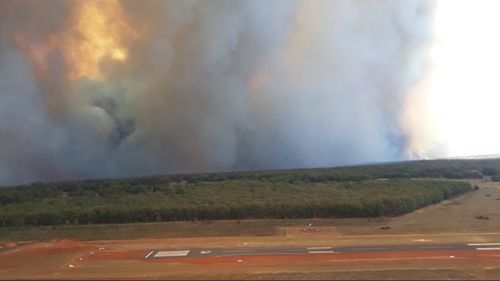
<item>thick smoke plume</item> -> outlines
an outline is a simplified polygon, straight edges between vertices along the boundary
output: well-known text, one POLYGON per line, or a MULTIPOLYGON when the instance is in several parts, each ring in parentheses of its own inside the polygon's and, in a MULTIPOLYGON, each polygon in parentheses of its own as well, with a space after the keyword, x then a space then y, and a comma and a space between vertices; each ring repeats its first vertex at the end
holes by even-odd
POLYGON ((431 2, 406 0, 300 1, 279 0, 203 1, 180 0, 162 1, 92 1, 47 0, 43 1, 0 1, 0 184, 13 184, 41 180, 59 180, 95 177, 110 177, 168 173, 327 166, 405 159, 410 154, 407 133, 403 120, 407 93, 420 77, 425 62, 424 55, 428 43, 433 6, 431 2))

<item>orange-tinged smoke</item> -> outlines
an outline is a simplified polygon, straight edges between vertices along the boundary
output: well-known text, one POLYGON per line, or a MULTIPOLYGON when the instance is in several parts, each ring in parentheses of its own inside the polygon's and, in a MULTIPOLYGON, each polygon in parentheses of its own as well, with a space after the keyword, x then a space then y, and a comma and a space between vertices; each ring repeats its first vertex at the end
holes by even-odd
POLYGON ((87 77, 93 79, 102 79, 102 74, 99 68, 100 60, 106 57, 119 61, 123 61, 127 59, 128 54, 125 45, 125 41, 130 38, 135 36, 135 33, 127 23, 120 5, 117 0, 105 1, 82 1, 76 16, 75 29, 79 36, 72 37, 63 45, 66 55, 71 63, 75 63, 69 78, 73 80, 82 77, 87 77))
POLYGON ((137 37, 137 33, 130 25, 118 0, 87 0, 75 2, 74 15, 66 30, 58 34, 54 34, 41 44, 29 44, 23 35, 16 35, 15 42, 27 52, 37 66, 38 76, 42 78, 47 68, 47 56, 53 50, 61 51, 69 70, 66 78, 73 81, 84 77, 95 80, 105 79, 100 66, 103 59, 108 59, 119 62, 127 61, 128 55, 127 43, 137 37))

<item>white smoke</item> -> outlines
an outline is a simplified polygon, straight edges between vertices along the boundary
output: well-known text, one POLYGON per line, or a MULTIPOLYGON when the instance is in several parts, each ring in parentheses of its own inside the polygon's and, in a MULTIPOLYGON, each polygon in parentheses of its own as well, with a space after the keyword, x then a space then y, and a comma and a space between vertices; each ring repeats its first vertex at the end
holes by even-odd
POLYGON ((120 1, 129 23, 141 31, 138 38, 130 42, 128 61, 120 64, 103 59, 99 66, 106 75, 104 80, 83 79, 66 81, 67 61, 55 50, 48 59, 47 77, 41 81, 25 55, 12 41, 13 34, 20 31, 31 41, 36 42, 64 29, 71 15, 72 1, 47 0, 42 2, 22 1, 15 3, 2 1, 0 11, 11 11, 0 16, 0 185, 42 180, 126 176, 180 172, 327 166, 402 159, 407 156, 408 142, 403 116, 407 92, 420 79, 424 62, 423 55, 430 40, 430 28, 433 6, 429 1, 396 0, 274 1, 255 0, 227 1, 120 1), (47 12, 57 8, 63 15, 54 15, 47 12))

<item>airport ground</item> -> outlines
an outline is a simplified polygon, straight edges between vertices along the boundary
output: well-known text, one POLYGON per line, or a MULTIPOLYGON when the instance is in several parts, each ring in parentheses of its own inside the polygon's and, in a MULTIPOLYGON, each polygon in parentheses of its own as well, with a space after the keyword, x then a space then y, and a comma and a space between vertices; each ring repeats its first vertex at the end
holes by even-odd
POLYGON ((176 279, 500 279, 500 251, 494 243, 500 243, 500 183, 472 181, 481 188, 457 198, 396 218, 368 219, 277 220, 267 221, 179 222, 124 225, 80 226, 67 226, 54 229, 48 228, 3 229, 0 234, 4 247, 0 253, 0 279, 97 279, 101 278, 128 279, 138 278, 159 279, 171 278, 176 279), (145 258, 159 251, 186 250, 195 249, 237 251, 225 256, 162 258, 145 258), (317 253, 300 253, 292 255, 249 255, 244 253, 257 248, 288 250, 313 247, 333 252, 317 253), (456 245, 480 244, 493 250, 462 249, 446 247, 456 245), (342 252, 338 250, 343 247, 356 248, 387 249, 379 251, 342 252), (391 251, 391 245, 403 245, 410 247, 404 251, 391 251), (304 227, 312 223, 319 231, 305 232, 304 227))

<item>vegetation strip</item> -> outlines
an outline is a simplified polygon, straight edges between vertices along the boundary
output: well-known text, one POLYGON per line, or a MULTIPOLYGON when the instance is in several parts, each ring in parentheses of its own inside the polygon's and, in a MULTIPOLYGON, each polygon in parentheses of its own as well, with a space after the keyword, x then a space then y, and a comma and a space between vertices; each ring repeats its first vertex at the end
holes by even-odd
POLYGON ((500 170, 500 159, 484 159, 480 160, 448 160, 416 161, 351 167, 255 172, 239 172, 208 174, 187 174, 121 179, 109 179, 48 183, 35 183, 30 185, 0 188, 0 227, 38 226, 43 225, 54 226, 59 225, 152 222, 234 219, 275 219, 368 217, 397 216, 464 193, 472 189, 468 183, 440 181, 416 181, 412 178, 447 178, 454 179, 490 177, 495 179, 500 170))
POLYGON ((69 224, 122 223, 187 220, 244 219, 250 218, 269 219, 298 218, 328 218, 397 216, 414 210, 458 195, 471 190, 470 184, 465 182, 404 180, 308 183, 272 182, 249 180, 228 180, 221 182, 202 182, 191 184, 174 183, 166 185, 140 186, 137 192, 131 192, 129 188, 100 186, 91 188, 64 187, 0 190, 3 194, 7 193, 21 199, 15 203, 8 203, 0 205, 0 226, 50 225, 69 224))

